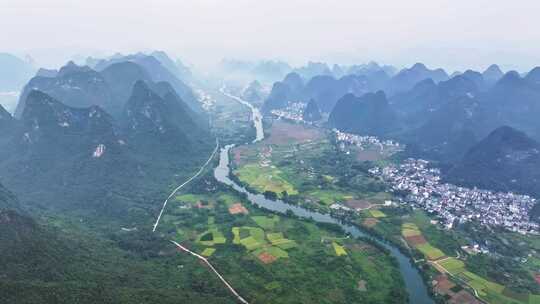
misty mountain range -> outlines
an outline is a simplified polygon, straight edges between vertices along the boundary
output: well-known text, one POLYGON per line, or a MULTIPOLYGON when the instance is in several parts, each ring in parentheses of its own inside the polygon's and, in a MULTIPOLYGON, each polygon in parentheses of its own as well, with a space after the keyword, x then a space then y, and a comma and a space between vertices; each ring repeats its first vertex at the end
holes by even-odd
MULTIPOLYGON (((501 126, 507 126, 523 132, 535 140, 540 140, 540 124, 536 121, 540 110, 540 67, 524 75, 511 71, 504 74, 497 65, 492 65, 484 71, 469 70, 451 75, 442 69, 431 69, 420 63, 401 70, 371 62, 363 65, 342 66, 310 61, 305 66, 296 68, 279 61, 250 62, 246 61, 225 60, 220 64, 223 71, 249 73, 264 81, 280 78, 268 94, 259 81, 252 81, 242 92, 242 98, 261 106, 264 113, 269 114, 272 110, 286 107, 289 102, 304 102, 308 106, 303 114, 307 121, 319 121, 325 112, 328 116, 328 126, 349 132, 397 139, 407 145, 406 155, 425 158, 444 163, 451 167, 458 164, 472 148, 501 126)), ((10 136, 19 135, 25 119, 23 115, 27 100, 36 100, 36 94, 29 96, 35 89, 45 94, 40 99, 52 98, 75 111, 80 108, 92 108, 96 106, 108 116, 112 131, 106 145, 111 152, 118 148, 114 141, 130 142, 128 146, 138 153, 145 154, 142 143, 152 140, 165 143, 169 153, 189 151, 178 142, 188 142, 201 138, 208 138, 208 131, 193 132, 191 137, 178 130, 206 130, 202 110, 191 89, 185 82, 192 78, 191 71, 180 62, 175 62, 163 52, 156 51, 149 54, 115 55, 105 59, 87 58, 87 66, 79 66, 71 62, 58 70, 40 69, 24 88, 13 118, 5 110, 0 112, 0 127, 6 131, 0 142, 13 144, 10 136), (168 132, 178 132, 177 143, 169 141, 168 132), (181 123, 175 122, 175 114, 183 118, 181 123), (147 96, 137 101, 136 96, 147 96), (160 128, 167 128, 162 134, 160 128)), ((23 132, 30 136, 38 136, 33 132, 23 132)))
POLYGON ((31 62, 23 60, 13 55, 5 53, 0 53, 0 67, 2 67, 0 70, 0 92, 20 91, 21 89, 32 75, 36 72, 31 62))
MULTIPOLYGON (((168 265, 174 265, 173 271, 180 269, 175 255, 167 256, 165 245, 153 235, 142 231, 132 235, 122 233, 147 226, 169 190, 197 170, 214 148, 215 138, 211 132, 208 117, 189 85, 196 80, 189 69, 163 52, 153 52, 149 54, 116 55, 103 59, 88 58, 85 66, 69 62, 58 70, 39 69, 24 87, 13 116, 0 105, 0 224, 5 228, 0 231, 0 274, 10 279, 0 284, 5 297, 30 302, 44 295, 49 303, 80 293, 92 303, 107 298, 111 304, 134 294, 129 300, 144 302, 149 291, 172 304, 186 298, 201 303, 205 293, 189 289, 178 291, 176 286, 156 286, 151 278, 168 265), (84 223, 92 233, 51 225, 56 215, 84 223), (114 229, 102 229, 102 225, 114 225, 114 229), (40 221, 41 214, 53 220, 40 221), (159 261, 148 257, 160 256, 159 261), (129 278, 143 281, 142 285, 129 278), (22 298, 20 290, 27 290, 22 298)), ((257 63, 228 61, 222 63, 225 70, 257 75, 237 94, 269 115, 275 110, 285 108, 292 102, 305 103, 301 117, 306 121, 347 132, 397 140, 407 146, 397 157, 426 158, 441 167, 444 181, 466 186, 539 195, 540 149, 540 67, 524 75, 511 71, 504 74, 496 64, 481 72, 470 70, 452 75, 441 69, 431 69, 420 63, 401 70, 375 63, 347 66, 310 62, 305 67, 293 68, 284 62, 272 61, 257 63), (275 82, 268 93, 269 79, 283 79, 275 82)), ((530 215, 537 219, 540 209, 538 205, 530 215)))
MULTIPOLYGON (((108 64, 99 72, 87 66, 78 66, 71 61, 57 72, 35 77, 26 85, 14 117, 0 107, 0 177, 5 184, 25 201, 33 201, 49 207, 64 209, 73 207, 111 214, 127 216, 124 212, 134 204, 139 204, 137 197, 179 173, 186 172, 183 167, 191 167, 191 161, 200 157, 213 149, 214 141, 210 133, 206 116, 194 109, 179 96, 186 93, 184 85, 179 87, 162 80, 153 82, 162 76, 163 67, 151 59, 143 59, 158 67, 149 71, 127 57, 126 60, 108 64)), ((177 84, 182 82, 174 77, 177 84)))
MULTIPOLYGON (((169 186, 192 175, 214 150, 215 140, 209 129, 208 119, 188 86, 175 75, 182 69, 172 62, 179 70, 173 71, 152 56, 134 55, 99 62, 99 67, 80 66, 70 62, 58 70, 40 69, 25 87, 13 116, 0 105, 0 241, 0 302, 46 303, 68 303, 73 297, 84 299, 84 303, 118 303, 130 297, 129 301, 145 301, 148 296, 147 288, 167 303, 176 303, 181 299, 190 298, 200 302, 202 296, 192 291, 170 293, 170 288, 152 284, 163 261, 149 261, 139 248, 150 243, 151 253, 165 247, 152 236, 131 243, 127 235, 100 235, 101 227, 109 227, 111 231, 119 231, 125 225, 145 225, 156 214, 169 186), (83 232, 78 225, 60 228, 51 225, 51 218, 84 223, 93 230, 83 232), (123 279, 131 277, 141 281, 142 285, 123 279)), ((163 54, 154 54, 164 60, 163 54)))
POLYGON ((158 60, 152 56, 139 54, 130 56, 118 57, 108 60, 103 60, 97 63, 94 69, 87 66, 78 66, 71 61, 57 71, 48 71, 40 70, 37 75, 29 81, 22 93, 14 115, 20 117, 25 106, 25 100, 31 90, 40 90, 60 100, 65 100, 66 104, 75 107, 87 107, 93 105, 98 105, 115 116, 119 115, 130 93, 130 89, 137 80, 141 80, 151 83, 167 82, 175 89, 179 96, 197 112, 201 111, 200 106, 190 87, 184 83, 170 71, 158 60))
MULTIPOLYGON (((398 140, 408 146, 402 156, 428 159, 441 163, 444 168, 448 168, 447 178, 457 184, 539 195, 539 190, 535 183, 537 179, 535 172, 540 172, 540 164, 534 161, 534 153, 520 151, 508 155, 520 154, 525 158, 520 162, 501 157, 502 151, 510 151, 507 142, 522 141, 525 136, 532 142, 540 140, 540 77, 540 68, 535 68, 522 76, 513 70, 504 74, 496 64, 481 72, 470 70, 450 75, 442 69, 430 69, 420 63, 391 75, 379 65, 372 65, 355 74, 347 74, 337 67, 330 69, 319 64, 311 64, 312 69, 321 74, 306 79, 296 72, 289 73, 283 80, 275 83, 263 106, 263 111, 268 115, 274 109, 286 108, 290 102, 315 103, 320 110, 330 115, 326 126, 348 132, 398 140), (339 70, 342 76, 338 78, 331 72, 339 70), (485 150, 494 152, 479 155, 479 150, 485 150), (505 141, 493 139, 501 136, 503 132, 505 141)), ((537 148, 528 148, 533 152, 537 148)))

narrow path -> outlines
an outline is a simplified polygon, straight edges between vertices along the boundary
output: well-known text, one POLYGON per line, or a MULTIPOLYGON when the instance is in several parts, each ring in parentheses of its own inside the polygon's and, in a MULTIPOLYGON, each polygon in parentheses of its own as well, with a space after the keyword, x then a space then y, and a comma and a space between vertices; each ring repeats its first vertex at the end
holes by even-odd
POLYGON ((216 137, 216 146, 209 158, 196 174, 194 175, 185 182, 173 190, 172 192, 167 198, 164 202, 162 208, 156 221, 153 227, 153 232, 155 232, 167 204, 170 199, 182 188, 200 175, 213 158, 218 150, 219 146, 219 141, 216 137))
POLYGON ((371 204, 371 205, 363 209, 360 210, 369 210, 376 207, 380 207, 379 206, 383 207, 386 205, 384 204, 371 204))
MULTIPOLYGON (((430 261, 428 262, 435 266, 434 267, 443 273, 447 273, 450 277, 454 278, 459 281, 462 282, 473 290, 474 293, 476 298, 482 302, 486 303, 485 302, 484 300, 480 298, 478 291, 472 286, 462 279, 454 275, 443 266, 438 262, 440 262, 449 259, 449 257, 447 257, 447 258, 435 261, 430 261)), ((458 256, 459 258, 459 254, 458 252, 458 256)))
POLYGON ((245 304, 249 304, 245 299, 240 296, 240 295, 223 277, 213 266, 208 260, 208 259, 196 253, 191 251, 178 243, 175 241, 171 240, 172 243, 182 250, 196 257, 201 260, 206 264, 209 266, 209 267, 218 277, 226 286, 231 292, 240 302, 245 304))

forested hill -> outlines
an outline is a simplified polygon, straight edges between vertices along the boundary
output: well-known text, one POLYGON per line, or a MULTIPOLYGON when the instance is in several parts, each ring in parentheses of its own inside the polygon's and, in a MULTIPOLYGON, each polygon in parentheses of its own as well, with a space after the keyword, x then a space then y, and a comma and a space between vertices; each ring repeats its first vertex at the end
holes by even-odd
POLYGON ((530 138, 524 133, 507 126, 503 126, 495 130, 484 139, 470 149, 461 160, 454 165, 447 174, 447 179, 455 183, 502 191, 511 191, 540 196, 540 144, 530 138))

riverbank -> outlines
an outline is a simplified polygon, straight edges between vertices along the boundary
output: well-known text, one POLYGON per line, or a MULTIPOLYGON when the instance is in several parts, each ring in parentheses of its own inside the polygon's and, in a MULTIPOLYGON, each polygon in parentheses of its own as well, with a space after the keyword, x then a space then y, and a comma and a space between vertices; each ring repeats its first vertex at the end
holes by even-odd
MULTIPOLYGON (((327 225, 271 211, 265 208, 252 204, 247 195, 239 192, 206 174, 174 197, 162 219, 157 232, 199 256, 188 256, 192 261, 203 257, 214 267, 215 271, 198 262, 198 272, 218 273, 231 287, 249 303, 405 303, 407 295, 395 261, 386 251, 366 240, 353 238, 343 238, 343 232, 334 225, 327 225)), ((209 282, 197 282, 197 285, 220 282, 220 288, 214 292, 227 291, 233 299, 234 295, 217 276, 209 282)), ((179 254, 185 259, 187 250, 179 254)))
MULTIPOLYGON (((505 283, 486 274, 480 262, 488 259, 483 256, 458 259, 452 258, 467 242, 452 240, 452 232, 441 229, 435 221, 427 217, 422 222, 422 229, 413 236, 403 235, 402 226, 411 225, 406 218, 418 213, 391 202, 400 201, 391 197, 383 198, 377 195, 366 197, 358 196, 358 192, 348 194, 356 185, 349 183, 369 170, 369 164, 355 162, 352 155, 329 149, 312 157, 306 157, 312 152, 318 150, 326 144, 316 136, 308 135, 310 127, 302 129, 301 124, 287 124, 290 126, 275 128, 275 124, 288 125, 278 120, 268 132, 269 138, 255 144, 246 145, 236 148, 231 155, 234 161, 228 165, 235 171, 229 173, 229 178, 248 192, 264 194, 265 198, 273 200, 280 199, 295 206, 306 207, 311 210, 331 211, 331 216, 344 219, 358 227, 366 228, 365 232, 380 239, 388 241, 410 259, 417 269, 422 269, 421 275, 430 292, 437 292, 436 300, 444 301, 443 296, 451 302, 466 298, 469 303, 476 303, 480 300, 492 303, 498 303, 503 300, 507 303, 534 303, 536 295, 521 291, 523 286, 534 290, 526 279, 527 273, 519 274, 520 282, 505 283), (453 272, 441 271, 441 267, 432 267, 439 261, 461 266, 453 272), (361 206, 370 205, 377 199, 384 201, 377 209, 369 210, 361 206), (409 211, 396 216, 394 210, 400 210, 405 208, 409 211), (318 201, 309 195, 312 190, 317 193, 318 201), (333 194, 328 197, 329 204, 322 200, 329 193, 333 194), (462 274, 456 277, 454 272, 462 274), (451 289, 444 286, 456 286, 451 289), (336 187, 337 183, 344 187, 336 187)), ((508 272, 513 270, 504 264, 503 268, 508 272)), ((373 184, 368 184, 368 189, 374 189, 373 184)), ((493 269, 502 268, 489 266, 493 269)), ((513 273, 519 273, 517 268, 513 273)))
POLYGON ((311 219, 317 222, 335 224, 340 226, 346 232, 355 237, 366 237, 371 238, 384 248, 388 250, 393 257, 397 260, 406 288, 411 303, 426 304, 430 304, 434 303, 430 296, 424 280, 418 271, 411 262, 409 257, 406 256, 396 247, 362 231, 357 226, 347 225, 342 223, 328 214, 323 214, 315 212, 296 206, 287 204, 279 200, 272 201, 266 198, 261 194, 254 194, 237 184, 229 178, 229 152, 232 146, 227 146, 220 151, 220 162, 214 173, 215 178, 222 183, 231 186, 235 190, 246 195, 248 200, 255 205, 265 209, 284 214, 289 212, 300 218, 311 219))

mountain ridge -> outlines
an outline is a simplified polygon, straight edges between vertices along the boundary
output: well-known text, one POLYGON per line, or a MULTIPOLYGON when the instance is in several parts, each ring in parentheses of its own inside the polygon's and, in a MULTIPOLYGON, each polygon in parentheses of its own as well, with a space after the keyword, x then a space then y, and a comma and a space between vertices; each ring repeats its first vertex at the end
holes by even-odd
POLYGON ((444 177, 448 181, 461 185, 472 186, 499 191, 509 191, 536 196, 540 196, 540 143, 528 137, 525 133, 508 126, 501 126, 493 131, 486 137, 470 148, 463 158, 451 167, 444 177))

